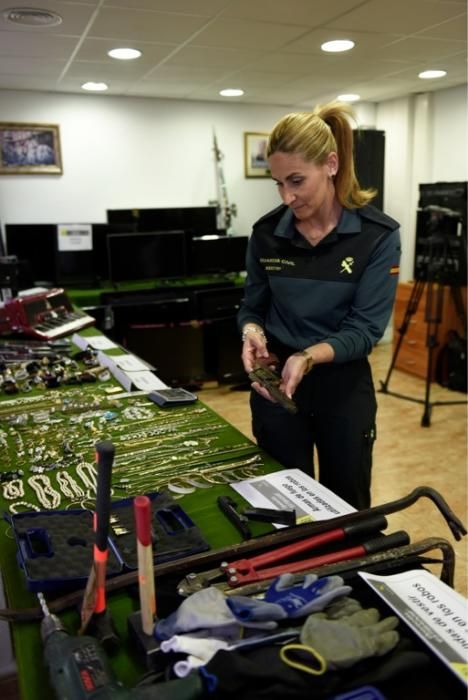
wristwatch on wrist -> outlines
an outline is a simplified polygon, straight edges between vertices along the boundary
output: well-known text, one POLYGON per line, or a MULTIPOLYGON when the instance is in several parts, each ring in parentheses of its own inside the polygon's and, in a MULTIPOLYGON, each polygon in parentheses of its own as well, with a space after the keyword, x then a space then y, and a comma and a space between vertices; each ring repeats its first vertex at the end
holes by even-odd
POLYGON ((305 374, 309 373, 312 368, 314 364, 314 361, 310 354, 308 354, 306 350, 302 350, 295 353, 294 352, 294 356, 303 357, 306 361, 306 368, 304 374, 305 374))

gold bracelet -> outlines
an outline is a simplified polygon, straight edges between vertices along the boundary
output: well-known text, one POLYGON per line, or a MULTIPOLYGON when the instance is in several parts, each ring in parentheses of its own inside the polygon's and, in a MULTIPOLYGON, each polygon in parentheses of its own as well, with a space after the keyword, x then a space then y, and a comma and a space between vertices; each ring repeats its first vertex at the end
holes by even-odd
POLYGON ((306 368, 304 374, 308 374, 314 365, 314 361, 312 357, 308 354, 306 350, 302 350, 295 353, 292 355, 304 358, 305 358, 306 362, 306 368))

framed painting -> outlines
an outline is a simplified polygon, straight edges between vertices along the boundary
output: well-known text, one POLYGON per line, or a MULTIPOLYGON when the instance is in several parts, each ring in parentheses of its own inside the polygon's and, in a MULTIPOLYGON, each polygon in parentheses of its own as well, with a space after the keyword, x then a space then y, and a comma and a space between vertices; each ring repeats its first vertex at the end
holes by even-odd
POLYGON ((244 152, 245 178, 270 178, 270 172, 266 158, 266 152, 269 133, 265 132, 244 132, 244 152))
POLYGON ((0 122, 0 175, 41 174, 62 174, 62 164, 60 142, 59 125, 24 123, 8 123, 0 122))

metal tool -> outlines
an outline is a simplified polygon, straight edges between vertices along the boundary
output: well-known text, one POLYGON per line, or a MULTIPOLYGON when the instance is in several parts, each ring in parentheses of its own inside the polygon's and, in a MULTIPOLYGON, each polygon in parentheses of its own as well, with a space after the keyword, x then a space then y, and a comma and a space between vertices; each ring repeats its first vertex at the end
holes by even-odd
POLYGON ((44 658, 49 670, 50 679, 57 698, 69 700, 86 700, 106 698, 130 698, 129 691, 122 687, 117 681, 107 658, 96 639, 88 636, 79 636, 69 635, 58 617, 50 613, 44 597, 42 593, 37 593, 39 602, 44 616, 41 623, 41 636, 44 646, 44 658))
MULTIPOLYGON (((451 544, 443 538, 427 538, 420 541, 363 556, 357 558, 311 568, 298 574, 293 574, 292 584, 302 582, 305 574, 314 574, 320 577, 339 575, 345 576, 349 575, 354 576, 361 570, 384 574, 395 569, 400 570, 403 562, 407 566, 418 567, 425 564, 442 564, 440 580, 452 588, 454 583, 455 559, 455 552, 451 544), (425 557, 421 555, 437 549, 441 550, 442 558, 425 557)), ((218 588, 227 596, 234 595, 255 596, 260 594, 269 587, 273 579, 268 579, 234 588, 230 587, 226 581, 218 584, 213 585, 218 588)))
POLYGON ((233 499, 229 496, 219 496, 217 499, 217 505, 224 514, 240 533, 244 540, 249 539, 252 537, 247 518, 237 511, 237 505, 233 499))
POLYGON ((92 621, 93 632, 108 649, 118 646, 119 640, 113 628, 106 606, 106 571, 108 555, 108 537, 110 514, 110 497, 112 468, 115 450, 113 444, 107 440, 96 443, 96 458, 98 471, 97 478, 96 510, 94 515, 95 541, 93 552, 93 562, 83 598, 81 609, 81 634, 85 631, 92 621))
POLYGON ((203 683, 197 673, 189 677, 151 685, 144 685, 130 689, 124 688, 116 678, 106 655, 94 637, 68 634, 60 620, 56 615, 51 614, 42 593, 37 593, 43 617, 41 624, 41 636, 44 646, 44 659, 49 671, 50 678, 57 700, 171 700, 176 697, 182 700, 200 696, 203 683))
MULTIPOLYGON (((305 536, 325 532, 333 528, 338 528, 365 520, 375 515, 386 515, 404 510, 423 497, 429 498, 436 506, 448 525, 456 540, 460 540, 466 533, 466 529, 460 519, 456 516, 440 493, 431 487, 419 486, 405 497, 364 510, 313 523, 305 523, 295 527, 287 528, 237 544, 230 544, 224 547, 195 554, 179 559, 155 565, 154 572, 156 577, 183 573, 201 569, 205 566, 213 565, 231 556, 237 557, 260 551, 289 542, 294 542, 305 536)), ((11 621, 25 621, 37 620, 42 616, 39 606, 20 609, 0 609, 0 619, 11 621)), ((137 582, 138 572, 129 572, 107 579, 106 584, 106 592, 111 592, 123 589, 137 582)), ((50 605, 53 612, 60 612, 74 606, 82 600, 83 590, 72 592, 54 600, 50 605)))
POLYGON ((281 377, 274 371, 263 365, 258 365, 247 375, 252 382, 257 382, 266 389, 277 402, 290 413, 296 414, 298 410, 296 403, 291 399, 279 388, 281 381, 281 377))
POLYGON ((280 562, 310 550, 351 537, 359 536, 379 531, 385 528, 387 524, 386 519, 380 516, 356 525, 332 529, 328 532, 313 536, 250 558, 245 558, 230 562, 222 562, 219 567, 200 573, 191 573, 179 584, 178 591, 187 594, 208 586, 218 579, 226 578, 229 586, 234 587, 266 579, 270 579, 285 573, 302 572, 309 568, 353 558, 408 543, 410 539, 405 531, 399 531, 388 536, 382 536, 358 545, 334 552, 330 552, 304 560, 291 562, 273 566, 266 565, 280 562))
POLYGON ((296 511, 292 509, 290 510, 280 510, 272 508, 247 508, 242 513, 248 520, 261 522, 265 522, 279 524, 283 524, 291 527, 297 525, 296 515, 296 511))

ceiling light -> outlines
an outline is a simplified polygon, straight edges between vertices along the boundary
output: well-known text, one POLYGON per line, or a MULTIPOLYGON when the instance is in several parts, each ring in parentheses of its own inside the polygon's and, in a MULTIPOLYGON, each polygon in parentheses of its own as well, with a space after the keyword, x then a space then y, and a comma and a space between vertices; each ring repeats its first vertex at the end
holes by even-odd
POLYGON ((219 92, 220 95, 226 97, 233 97, 242 96, 245 92, 241 89, 229 88, 231 89, 224 89, 219 92))
POLYGON ((138 58, 142 55, 142 52, 136 49, 130 48, 116 48, 108 51, 108 55, 114 59, 125 60, 132 60, 138 58))
POLYGON ((419 73, 418 77, 422 79, 432 79, 439 78, 443 77, 447 75, 447 72, 443 70, 427 70, 420 73, 419 73))
POLYGON ((3 16, 6 21, 13 23, 31 27, 41 27, 46 26, 48 27, 58 25, 62 23, 62 17, 56 13, 52 11, 44 9, 24 7, 18 7, 16 8, 10 8, 3 11, 3 16))
POLYGON ((106 83, 102 82, 94 82, 90 81, 83 84, 81 86, 82 89, 90 91, 94 91, 98 92, 100 91, 104 91, 108 89, 108 85, 106 83))
POLYGON ((350 94, 344 94, 337 96, 337 100, 345 102, 355 102, 361 99, 359 94, 348 93, 350 94))
POLYGON ((321 49, 326 52, 342 52, 347 51, 353 48, 356 44, 351 40, 344 39, 342 40, 334 40, 326 42, 321 45, 321 49))

